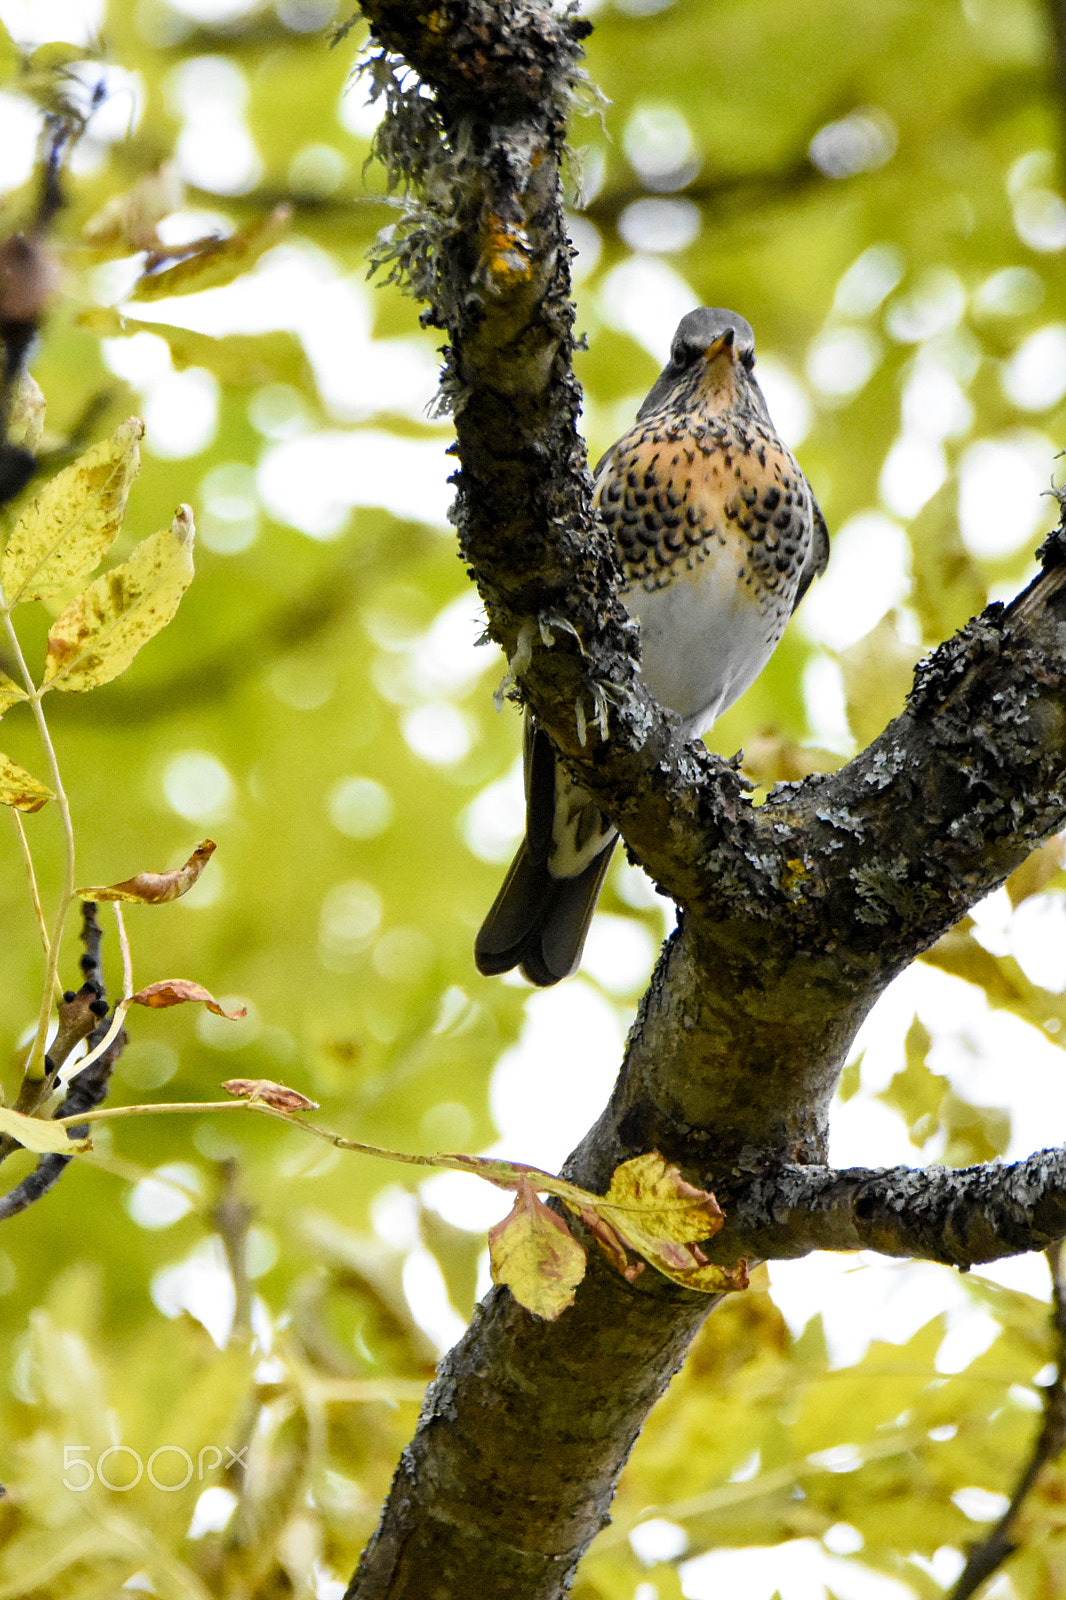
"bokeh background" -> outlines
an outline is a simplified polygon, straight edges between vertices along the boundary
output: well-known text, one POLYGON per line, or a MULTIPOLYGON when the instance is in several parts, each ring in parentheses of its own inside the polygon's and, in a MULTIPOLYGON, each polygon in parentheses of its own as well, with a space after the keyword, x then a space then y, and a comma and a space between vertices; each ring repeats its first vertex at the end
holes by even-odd
MULTIPOLYGON (((148 429, 119 556, 190 501, 198 525, 198 575, 174 622, 111 687, 47 705, 75 816, 80 883, 176 865, 208 834, 220 848, 196 890, 171 907, 129 910, 137 983, 184 975, 249 1010, 241 1024, 184 1010, 135 1016, 112 1102, 214 1100, 225 1077, 280 1079, 322 1103, 319 1121, 350 1137, 403 1151, 488 1150, 556 1169, 603 1104, 671 911, 636 867, 616 860, 578 978, 549 993, 475 975, 470 942, 521 830, 520 716, 492 704, 504 665, 489 646, 448 525, 449 424, 432 416, 438 357, 412 300, 366 281, 365 252, 394 216, 369 149, 379 111, 349 78, 363 34, 328 48, 333 0, 0 0, 0 229, 30 216, 41 101, 56 87, 96 108, 75 154, 55 235, 64 281, 34 360, 52 446, 140 414, 148 429), (144 278, 148 246, 174 251, 209 234, 233 243, 173 274, 144 278)), ((587 439, 593 461, 630 422, 683 313, 698 303, 735 307, 753 323, 769 407, 812 481, 834 536, 833 559, 764 675, 710 736, 762 785, 841 763, 900 710, 915 661, 987 601, 1016 593, 1050 524, 1066 393, 1066 215, 1060 160, 1063 105, 1048 13, 1034 0, 615 0, 592 4, 587 68, 607 103, 575 122, 569 183, 587 439)), ((255 1119, 202 1115, 131 1120, 97 1133, 101 1169, 76 1163, 57 1190, 1 1233, 0 1595, 339 1595, 375 1516, 437 1354, 457 1337, 487 1279, 483 1235, 507 1202, 473 1180, 359 1159, 255 1119), (244 1237, 240 1206, 251 1208, 241 1295, 225 1248, 244 1237)), ((1050 1357, 1044 1263, 1018 1259, 965 1281, 934 1267, 827 1257, 774 1267, 714 1318, 644 1437, 576 1591, 585 1600, 717 1595, 888 1600, 943 1594, 1009 1494, 1033 1433, 1050 1357)), ((865 1164, 1015 1158, 1064 1137, 1066 884, 1057 840, 889 991, 863 1030, 834 1113, 832 1159, 865 1164)), ((9 1098, 39 1000, 42 964, 13 828, 0 851, 0 1032, 9 1098)), ((1061 1479, 1048 1477, 1030 1511, 1025 1545, 994 1593, 1052 1595, 1066 1582, 1061 1479)), ((47 809, 27 822, 47 906, 58 885, 58 827, 47 809)), ((4 717, 4 752, 43 771, 29 716, 4 717)), ((26 649, 39 664, 48 615, 18 614, 26 649)), ((72 929, 62 977, 74 983, 78 950, 72 929)))

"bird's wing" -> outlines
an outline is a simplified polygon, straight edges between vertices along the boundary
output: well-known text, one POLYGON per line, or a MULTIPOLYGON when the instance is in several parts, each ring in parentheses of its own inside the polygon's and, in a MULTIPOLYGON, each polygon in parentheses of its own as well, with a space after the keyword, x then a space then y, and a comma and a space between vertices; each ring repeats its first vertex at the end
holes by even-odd
POLYGON ((830 553, 830 541, 826 523, 817 501, 808 486, 811 500, 813 524, 811 542, 799 582, 793 606, 793 612, 798 607, 814 578, 822 575, 827 566, 830 553))

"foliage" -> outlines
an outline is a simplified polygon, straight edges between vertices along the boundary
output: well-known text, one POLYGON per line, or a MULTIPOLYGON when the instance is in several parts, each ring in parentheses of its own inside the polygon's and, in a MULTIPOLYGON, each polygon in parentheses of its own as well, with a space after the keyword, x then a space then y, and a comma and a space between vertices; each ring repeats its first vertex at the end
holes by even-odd
MULTIPOLYGON (((14 502, 1 578, 34 683, 96 691, 44 697, 78 845, 74 871, 11 638, 0 650, 1 798, 18 799, 44 906, 61 905, 78 882, 127 891, 145 865, 184 862, 206 830, 218 853, 168 909, 127 912, 138 972, 195 974, 242 1023, 180 1009, 132 1020, 110 1103, 217 1101, 220 1080, 282 1080, 322 1105, 322 1122, 350 1139, 410 1152, 489 1147, 503 1120, 509 1158, 556 1166, 563 1151, 517 1146, 505 1091, 520 1060, 543 1119, 574 1140, 586 1125, 577 1084, 595 1044, 559 1036, 586 1011, 620 1034, 647 974, 663 910, 623 862, 609 882, 585 974, 552 1002, 474 975, 469 946, 516 830, 517 718, 491 710, 501 664, 473 647, 479 627, 446 530, 447 426, 425 418, 435 387, 434 340, 395 291, 365 289, 366 256, 397 212, 369 148, 374 124, 344 92, 359 32, 330 51, 325 3, 234 4, 217 24, 178 6, 111 2, 92 48, 50 38, 24 55, 0 32, 3 110, 74 104, 89 118, 51 235, 64 275, 32 362, 47 419, 28 396, 21 438, 63 455, 14 502), (94 640, 188 550, 176 504, 195 507, 198 575, 171 624, 112 683, 94 640), (108 551, 126 600, 88 580, 108 551)), ((1063 202, 1054 177, 1059 128, 1045 19, 1035 0, 935 4, 672 0, 597 7, 586 66, 610 105, 574 124, 573 178, 587 434, 594 459, 632 419, 679 314, 693 302, 734 306, 754 324, 770 407, 791 432, 836 538, 833 566, 762 678, 712 734, 726 754, 746 742, 760 785, 844 758, 896 713, 918 654, 1027 576, 1063 421, 1063 202)), ((95 1152, 0 1236, 0 1308, 8 1399, 1 1410, 0 1596, 118 1591, 132 1577, 161 1595, 338 1593, 375 1518, 442 1336, 473 1304, 485 1227, 460 1227, 429 1202, 445 1193, 255 1115, 105 1120, 95 1152)), ((1049 1351, 1044 1300, 976 1276, 953 1294, 946 1272, 866 1265, 801 1333, 783 1272, 727 1298, 636 1447, 610 1528, 585 1563, 581 1600, 712 1592, 690 1560, 705 1551, 749 1550, 737 1592, 771 1594, 816 1544, 840 1593, 876 1572, 921 1598, 941 1593, 1025 1458, 1049 1351), (876 1273, 921 1286, 896 1338, 842 1341, 862 1282, 876 1273), (789 1542, 774 1568, 750 1552, 789 1542)), ((837 1117, 849 1157, 971 1162, 1061 1135, 1051 1107, 1066 973, 1053 970, 1066 899, 1057 842, 1014 878, 1009 894, 949 936, 874 1022, 837 1117), (1043 1096, 1035 1110, 1002 1071, 1005 1052, 1043 1096)), ((47 976, 14 826, 0 884, 5 971, 0 1000, 7 1100, 15 1101, 47 976)), ((1061 1473, 1046 1472, 1027 1508, 1026 1543, 1008 1570, 1021 1597, 1062 1588, 1061 1473)), ((25 224, 36 202, 28 164, 5 201, 3 231, 25 224)), ((79 968, 74 927, 55 945, 61 988, 79 968)))

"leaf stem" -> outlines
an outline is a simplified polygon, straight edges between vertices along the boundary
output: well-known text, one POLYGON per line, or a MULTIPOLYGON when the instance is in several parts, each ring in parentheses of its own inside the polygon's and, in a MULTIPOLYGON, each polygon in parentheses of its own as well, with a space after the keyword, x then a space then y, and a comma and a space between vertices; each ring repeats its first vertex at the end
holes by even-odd
MULTIPOLYGON (((58 1126, 77 1125, 148 1115, 223 1112, 251 1112, 266 1116, 306 1132, 340 1149, 394 1162, 426 1168, 454 1170, 479 1177, 502 1189, 515 1189, 523 1179, 530 1181, 534 1188, 580 1205, 603 1197, 592 1195, 565 1180, 531 1166, 485 1157, 445 1153, 425 1155, 390 1150, 351 1140, 257 1099, 245 1098, 213 1102, 170 1102, 103 1108, 54 1119, 58 1126)), ((117 1008, 108 1036, 87 1057, 76 1064, 74 1076, 100 1054, 121 1024, 128 1006, 124 1001, 117 1008)))
MULTIPOLYGON (((70 1072, 61 1075, 62 1086, 66 1087, 76 1077, 101 1057, 110 1046, 121 1029, 131 1001, 127 998, 119 1002, 114 1011, 108 1030, 98 1044, 83 1057, 77 1060, 70 1072)), ((82 1113, 72 1118, 63 1120, 78 1122, 105 1117, 114 1113, 121 1115, 124 1111, 151 1111, 152 1107, 145 1106, 132 1108, 113 1108, 109 1110, 82 1113)), ((155 1109, 171 1109, 163 1104, 155 1109)))
POLYGON ((64 865, 61 887, 46 959, 46 975, 36 1032, 24 1072, 25 1079, 32 1082, 44 1077, 48 1028, 51 1017, 53 997, 58 981, 57 969, 63 931, 75 891, 75 846, 71 814, 54 747, 41 704, 40 693, 30 673, 11 619, 10 609, 0 593, 0 621, 22 677, 46 757, 61 822, 64 844, 64 865))
MULTIPOLYGON (((17 832, 26 872, 36 921, 44 952, 47 962, 51 947, 42 907, 29 843, 19 811, 12 806, 10 813, 17 832)), ((63 993, 57 977, 55 987, 55 993, 57 1000, 63 993)))
POLYGON ((128 1003, 133 994, 132 955, 121 905, 115 900, 112 907, 117 927, 117 934, 123 967, 123 984, 121 1000, 128 1003))

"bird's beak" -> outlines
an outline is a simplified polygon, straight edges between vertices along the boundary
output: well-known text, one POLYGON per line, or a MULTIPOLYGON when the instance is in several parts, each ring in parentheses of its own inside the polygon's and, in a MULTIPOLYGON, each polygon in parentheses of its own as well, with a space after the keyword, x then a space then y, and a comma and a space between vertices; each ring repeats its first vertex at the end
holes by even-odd
POLYGON ((704 358, 709 363, 714 361, 719 355, 726 354, 731 365, 735 365, 737 359, 735 345, 735 330, 731 327, 724 330, 704 351, 704 358))

